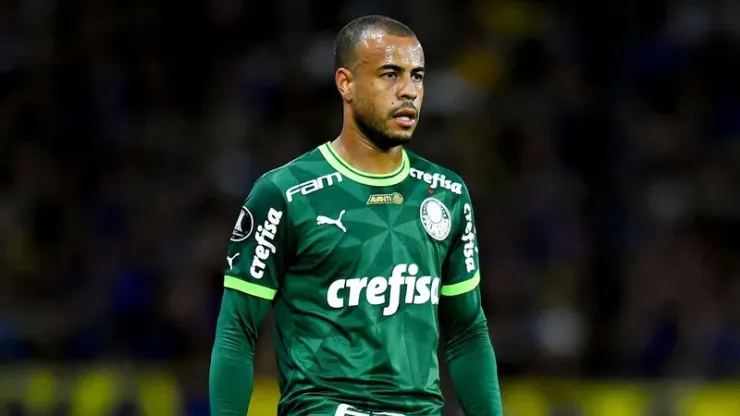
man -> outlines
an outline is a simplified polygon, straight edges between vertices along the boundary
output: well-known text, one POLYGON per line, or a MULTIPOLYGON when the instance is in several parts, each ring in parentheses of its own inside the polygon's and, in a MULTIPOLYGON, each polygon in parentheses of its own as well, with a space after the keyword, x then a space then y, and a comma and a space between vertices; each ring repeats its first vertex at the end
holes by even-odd
POLYGON ((399 22, 382 16, 367 16, 351 22, 339 33, 335 47, 336 85, 344 103, 343 128, 338 138, 261 177, 244 203, 232 234, 225 274, 225 288, 212 358, 210 381, 212 415, 244 415, 249 405, 253 382, 254 350, 260 325, 271 306, 274 310, 280 398, 277 414, 295 416, 441 415, 442 403, 437 355, 440 327, 446 334, 445 357, 461 406, 467 416, 502 415, 495 359, 480 301, 478 254, 472 205, 464 182, 454 173, 405 150, 418 121, 423 97, 424 53, 413 31, 399 22))

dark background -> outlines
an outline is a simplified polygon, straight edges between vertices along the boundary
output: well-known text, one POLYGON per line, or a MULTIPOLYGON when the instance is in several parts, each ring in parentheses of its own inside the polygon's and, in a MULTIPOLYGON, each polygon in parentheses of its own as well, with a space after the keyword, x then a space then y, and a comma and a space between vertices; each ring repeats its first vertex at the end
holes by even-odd
MULTIPOLYGON (((638 382, 719 381, 740 377, 740 192, 740 1, 687 1, 383 0, 217 0, 0 0, 0 409, 25 414, 67 414, 72 407, 88 409, 80 415, 110 414, 87 403, 126 391, 109 404, 120 414, 206 414, 207 369, 222 286, 222 270, 228 237, 242 201, 259 175, 334 137, 341 127, 341 104, 333 83, 332 38, 347 21, 367 13, 382 13, 402 20, 416 31, 425 48, 428 68, 423 116, 411 149, 462 174, 476 204, 485 305, 510 415, 554 415, 564 396, 552 380, 576 380, 566 391, 580 404, 599 379, 623 380, 619 387, 601 389, 604 398, 638 382), (176 397, 182 407, 166 408, 161 397, 176 397), (161 408, 139 405, 148 397, 161 408)), ((274 387, 270 329, 263 337, 257 365, 266 389, 254 394, 269 402, 274 387)), ((706 389, 730 400, 710 414, 736 414, 731 406, 734 391, 707 384, 706 389)), ((606 409, 602 415, 644 415, 631 407, 625 414, 606 409)), ((657 400, 649 388, 629 397, 657 400)), ((666 406, 690 396, 669 396, 666 406)))

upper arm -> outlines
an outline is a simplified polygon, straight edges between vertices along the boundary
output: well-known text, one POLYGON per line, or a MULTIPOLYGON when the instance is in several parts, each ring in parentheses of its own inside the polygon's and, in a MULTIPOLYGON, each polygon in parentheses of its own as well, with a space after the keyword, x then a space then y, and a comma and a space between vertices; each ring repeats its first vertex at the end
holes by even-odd
POLYGON ((477 327, 485 326, 485 318, 481 305, 479 285, 480 281, 479 257, 474 212, 470 196, 467 187, 463 186, 463 193, 453 211, 453 240, 447 253, 443 268, 443 280, 440 292, 440 322, 442 330, 452 342, 463 338, 477 327))
POLYGON ((477 289, 480 281, 479 257, 474 212, 470 196, 466 186, 463 186, 463 191, 460 199, 453 209, 453 239, 447 253, 443 268, 443 280, 440 294, 447 297, 461 295, 477 289))
POLYGON ((281 191, 269 180, 261 178, 256 183, 240 210, 231 237, 226 261, 224 286, 262 299, 271 300, 275 297, 280 287, 284 273, 288 247, 288 222, 286 204, 281 191))

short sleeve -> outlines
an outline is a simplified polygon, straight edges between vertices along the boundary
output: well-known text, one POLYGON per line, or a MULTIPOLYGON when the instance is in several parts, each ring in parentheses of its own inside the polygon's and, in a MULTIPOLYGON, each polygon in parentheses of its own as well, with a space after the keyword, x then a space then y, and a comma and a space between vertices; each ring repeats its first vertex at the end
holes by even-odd
POLYGON ((466 293, 478 287, 480 281, 479 258, 474 211, 467 187, 463 186, 463 193, 453 212, 453 240, 448 250, 443 270, 443 279, 440 294, 444 296, 453 296, 466 293))
POLYGON ((263 178, 256 182, 251 192, 239 211, 231 236, 226 261, 224 286, 256 297, 272 300, 278 292, 284 271, 287 246, 287 232, 288 224, 286 204, 282 194, 270 180, 263 178))

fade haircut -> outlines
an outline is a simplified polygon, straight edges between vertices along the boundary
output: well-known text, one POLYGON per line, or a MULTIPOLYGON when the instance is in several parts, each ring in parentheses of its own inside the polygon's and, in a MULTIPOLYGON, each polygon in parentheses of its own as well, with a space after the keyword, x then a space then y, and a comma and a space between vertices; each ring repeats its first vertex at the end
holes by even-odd
POLYGON ((340 68, 352 68, 356 62, 356 45, 361 42, 366 34, 371 31, 381 32, 389 35, 403 37, 416 37, 415 33, 407 26, 396 20, 385 16, 377 15, 371 15, 358 18, 350 22, 341 29, 337 36, 334 47, 334 61, 335 71, 340 68))

